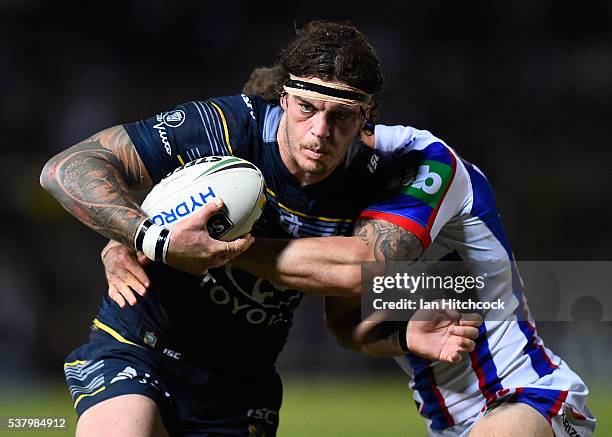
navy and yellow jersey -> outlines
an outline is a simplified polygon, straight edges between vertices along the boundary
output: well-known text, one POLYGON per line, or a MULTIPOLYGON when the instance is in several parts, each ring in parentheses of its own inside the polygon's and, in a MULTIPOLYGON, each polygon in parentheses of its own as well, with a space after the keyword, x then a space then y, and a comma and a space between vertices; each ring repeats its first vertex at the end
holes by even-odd
MULTIPOLYGON (((267 186, 267 201, 261 218, 252 232, 256 236, 279 238, 292 238, 351 234, 354 221, 361 211, 377 197, 391 174, 384 156, 357 141, 350 148, 344 163, 322 182, 302 187, 282 163, 276 136, 283 109, 259 98, 240 95, 187 103, 143 121, 124 125, 154 183, 160 181, 165 175, 184 163, 207 155, 232 155, 251 161, 263 172, 267 186)), ((151 265, 147 270, 154 286, 137 306, 121 309, 107 297, 104 301, 98 317, 98 326, 109 327, 124 339, 138 344, 161 345, 212 371, 256 373, 273 365, 287 337, 294 313, 303 293, 281 287, 232 267, 213 269, 208 277, 190 275, 162 265, 151 265)))

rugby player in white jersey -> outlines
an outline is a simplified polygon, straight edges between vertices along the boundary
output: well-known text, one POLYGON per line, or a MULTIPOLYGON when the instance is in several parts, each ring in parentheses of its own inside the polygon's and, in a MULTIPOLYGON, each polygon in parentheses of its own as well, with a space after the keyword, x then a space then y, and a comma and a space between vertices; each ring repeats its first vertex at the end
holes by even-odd
MULTIPOLYGON (((251 248, 231 263, 235 266, 279 284, 317 294, 328 294, 332 289, 337 295, 360 294, 360 261, 397 261, 457 259, 476 262, 501 261, 504 267, 489 278, 495 285, 494 294, 502 296, 510 306, 510 313, 505 320, 487 320, 480 328, 475 348, 467 352, 446 354, 441 340, 432 349, 432 338, 442 339, 452 332, 453 320, 437 324, 431 320, 409 321, 406 331, 395 331, 387 337, 372 337, 383 322, 360 321, 359 299, 326 297, 326 313, 328 324, 342 344, 375 356, 393 356, 410 377, 419 411, 427 420, 430 436, 532 436, 537 437, 591 435, 596 422, 586 405, 588 388, 561 358, 545 347, 529 314, 511 249, 501 223, 491 188, 483 173, 475 166, 461 159, 456 152, 430 133, 409 127, 377 125, 374 136, 361 136, 365 143, 383 153, 398 157, 411 155, 419 168, 414 178, 403 193, 385 202, 367 207, 362 213, 352 237, 332 237, 285 240, 257 239, 251 248), (437 181, 435 189, 423 190, 424 185, 432 186, 431 180, 437 181)), ((129 286, 142 291, 145 275, 128 248, 109 243, 104 260, 111 291, 120 303, 124 298, 135 301, 129 286)), ((325 99, 313 94, 310 98, 325 99)))

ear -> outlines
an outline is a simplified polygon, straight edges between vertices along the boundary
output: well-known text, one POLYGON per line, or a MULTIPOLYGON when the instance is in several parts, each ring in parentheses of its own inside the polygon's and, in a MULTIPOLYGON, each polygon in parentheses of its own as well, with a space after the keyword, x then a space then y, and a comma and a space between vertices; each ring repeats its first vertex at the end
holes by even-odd
POLYGON ((373 133, 368 133, 363 130, 360 133, 360 138, 362 142, 371 148, 375 149, 375 138, 373 133))
POLYGON ((279 100, 280 102, 280 104, 283 110, 286 111, 288 106, 287 100, 288 98, 288 94, 286 93, 282 93, 279 100))
POLYGON ((369 114, 363 114, 360 123, 359 133, 363 132, 368 124, 369 116, 369 114))

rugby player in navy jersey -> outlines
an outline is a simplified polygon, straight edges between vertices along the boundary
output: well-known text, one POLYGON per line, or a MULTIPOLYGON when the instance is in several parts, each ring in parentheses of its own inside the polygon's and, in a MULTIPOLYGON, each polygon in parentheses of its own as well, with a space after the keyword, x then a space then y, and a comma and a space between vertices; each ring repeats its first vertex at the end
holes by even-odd
MULTIPOLYGON (((176 225, 171 232, 149 221, 132 196, 134 191, 153 186, 167 173, 186 162, 205 155, 235 155, 255 163, 266 177, 268 203, 253 233, 257 237, 288 238, 351 234, 355 219, 366 206, 374 201, 397 166, 355 139, 373 119, 382 78, 377 57, 361 33, 347 23, 312 22, 280 53, 279 62, 288 75, 279 107, 260 98, 241 95, 186 103, 146 120, 109 128, 58 154, 45 165, 40 182, 73 215, 100 234, 139 250, 138 236, 153 236, 161 248, 146 255, 153 257, 162 254, 147 270, 152 285, 137 305, 122 308, 107 296, 93 322, 90 341, 69 354, 63 367, 78 417, 77 436, 223 435, 275 435, 283 388, 273 365, 286 340, 295 308, 301 300, 302 292, 275 284, 226 264, 253 244, 250 235, 226 244, 209 237, 205 221, 223 206, 217 199, 205 205, 200 212, 176 225)), ((389 222, 390 250, 401 253, 404 237, 412 242, 412 237, 389 222)), ((454 348, 462 351, 471 346, 455 340, 454 348)), ((344 286, 325 291, 344 296, 344 286)))
MULTIPOLYGON (((78 435, 273 435, 277 426, 282 389, 273 365, 286 337, 302 291, 343 296, 358 294, 354 265, 363 260, 412 260, 429 247, 441 229, 456 211, 457 192, 442 197, 415 197, 430 209, 396 211, 396 205, 379 198, 394 180, 404 179, 411 153, 387 155, 352 141, 373 117, 374 97, 382 82, 376 57, 364 38, 350 25, 313 23, 280 56, 280 64, 289 75, 278 108, 256 97, 238 96, 188 103, 144 121, 106 130, 50 160, 40 180, 75 216, 104 235, 131 246, 136 234, 152 232, 168 253, 160 262, 148 267, 152 286, 137 305, 123 308, 106 298, 95 321, 90 342, 70 354, 64 367, 79 418, 78 435), (261 168, 268 184, 268 207, 253 233, 258 237, 286 238, 349 235, 359 214, 355 238, 303 239, 298 243, 262 238, 262 244, 229 265, 216 269, 246 250, 253 240, 247 237, 226 245, 207 236, 205 222, 222 205, 208 204, 199 216, 186 220, 168 233, 147 221, 128 194, 134 187, 149 187, 181 163, 210 154, 233 154, 250 160, 261 168), (267 265, 256 258, 263 255, 275 257, 267 265)), ((372 344, 357 344, 367 352, 386 355, 404 355, 408 345, 414 354, 409 356, 423 379, 416 385, 432 432, 468 432, 473 423, 459 423, 452 406, 460 410, 464 400, 450 406, 434 392, 446 390, 436 386, 427 358, 457 361, 459 352, 472 352, 477 345, 469 339, 479 334, 472 322, 461 320, 432 331, 415 324, 408 332, 415 341, 403 342, 403 331, 372 344)), ((583 397, 579 380, 573 390, 534 391, 517 386, 512 394, 520 405, 511 412, 533 436, 552 432, 541 415, 553 417, 583 397), (544 408, 538 411, 532 400, 539 397, 544 408)), ((406 152, 424 150, 434 166, 453 170, 442 180, 445 187, 466 185, 456 182, 469 173, 468 164, 458 164, 454 154, 428 133, 399 129, 399 144, 394 130, 383 129, 376 139, 382 150, 407 147, 406 152)), ((472 370, 485 379, 475 385, 487 402, 503 399, 509 390, 498 385, 500 376, 477 367, 472 370)), ((533 367, 546 378, 558 367, 571 383, 571 376, 554 356, 548 368, 533 367)), ((535 336, 534 349, 525 348, 526 359, 544 359, 535 336)), ((489 353, 482 335, 476 362, 491 366, 481 351, 489 353)), ((362 323, 348 324, 351 333, 356 325, 358 336, 348 335, 348 341, 358 340, 362 323)), ((470 411, 479 406, 480 396, 470 399, 470 411)), ((344 313, 330 313, 332 320, 343 319, 344 313)), ((566 412, 586 412, 579 406, 566 412)))
MULTIPOLYGON (((517 436, 514 423, 521 423, 521 436, 551 436, 591 435, 595 421, 585 404, 588 392, 586 385, 560 358, 544 346, 536 331, 523 295, 509 244, 503 230, 491 188, 480 170, 462 159, 439 139, 428 132, 409 127, 376 125, 375 134, 363 136, 363 141, 383 154, 390 154, 400 161, 404 155, 414 157, 404 171, 412 174, 401 193, 388 192, 392 198, 367 207, 355 224, 355 237, 333 237, 290 240, 258 238, 250 249, 230 263, 236 267, 284 286, 314 293, 343 295, 358 294, 360 283, 359 261, 373 260, 432 260, 501 261, 489 275, 492 284, 487 293, 500 296, 513 308, 508 320, 491 319, 480 327, 474 348, 468 339, 454 336, 458 329, 457 314, 447 314, 440 320, 411 320, 404 338, 404 328, 382 329, 382 322, 360 321, 359 299, 331 297, 326 298, 327 323, 344 345, 378 356, 394 356, 399 364, 410 376, 415 400, 432 436, 517 436), (462 361, 457 341, 465 341, 467 353, 462 361)), ((109 295, 124 307, 126 299, 131 305, 137 304, 132 288, 144 292, 146 276, 130 248, 111 241, 102 254, 109 282, 109 295)), ((244 90, 275 100, 275 83, 283 83, 283 69, 258 69, 244 90)), ((494 300, 484 293, 484 300, 494 300)))

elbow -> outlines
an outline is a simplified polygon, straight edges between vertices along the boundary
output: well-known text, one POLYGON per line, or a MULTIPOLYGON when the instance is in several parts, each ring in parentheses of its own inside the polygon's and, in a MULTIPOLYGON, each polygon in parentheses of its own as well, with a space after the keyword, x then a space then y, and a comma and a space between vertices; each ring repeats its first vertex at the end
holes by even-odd
POLYGON ((51 158, 44 166, 41 172, 39 179, 41 187, 50 192, 51 192, 54 184, 53 182, 56 180, 57 162, 55 158, 51 158))

